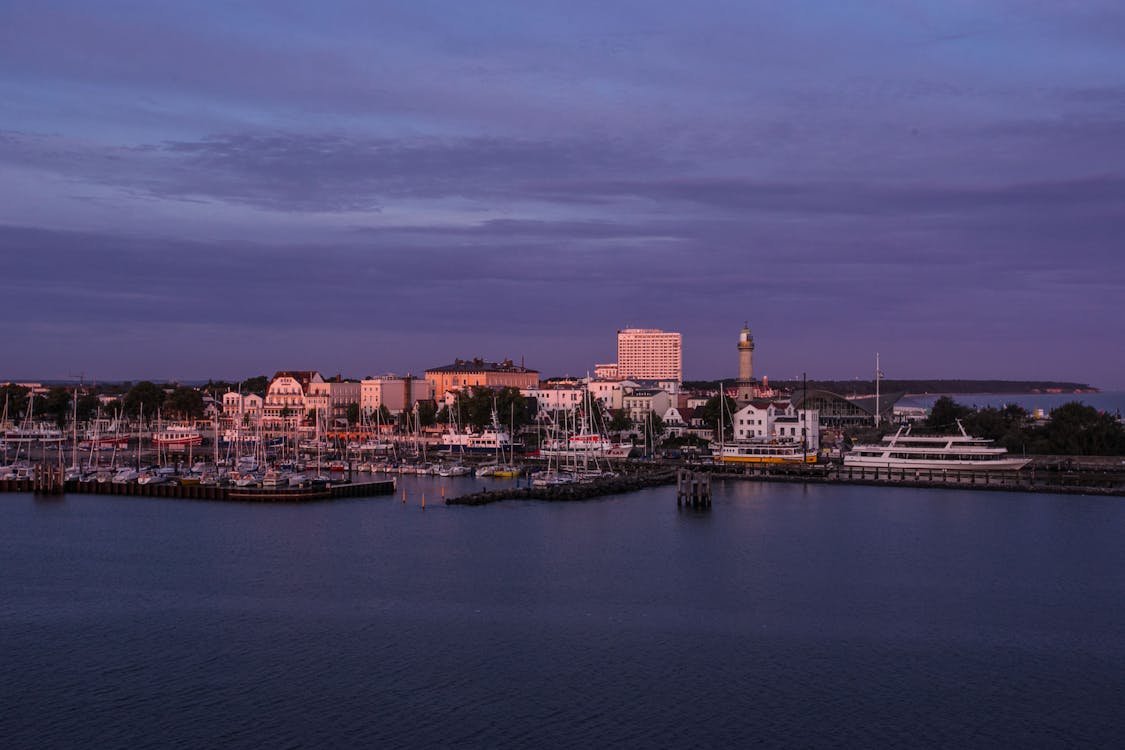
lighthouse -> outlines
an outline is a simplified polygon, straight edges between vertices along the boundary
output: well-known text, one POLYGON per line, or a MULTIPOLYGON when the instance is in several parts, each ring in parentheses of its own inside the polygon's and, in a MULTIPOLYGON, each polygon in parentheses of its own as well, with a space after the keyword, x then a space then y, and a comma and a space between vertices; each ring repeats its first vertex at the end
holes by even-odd
POLYGON ((755 347, 752 335, 747 323, 740 332, 738 342, 739 363, 737 388, 738 394, 737 399, 745 402, 753 399, 753 352, 755 347))

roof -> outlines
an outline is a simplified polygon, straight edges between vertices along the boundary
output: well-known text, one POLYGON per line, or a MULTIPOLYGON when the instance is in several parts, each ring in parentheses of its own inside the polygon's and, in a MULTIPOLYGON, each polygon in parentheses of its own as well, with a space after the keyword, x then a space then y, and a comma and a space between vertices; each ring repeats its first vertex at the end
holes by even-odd
POLYGON ((537 370, 529 369, 520 365, 515 365, 510 359, 502 362, 489 362, 479 358, 471 360, 457 359, 453 364, 426 369, 426 373, 436 373, 447 372, 451 373, 476 372, 534 373, 539 374, 537 370))
POLYGON ((748 407, 752 407, 757 410, 765 410, 772 406, 776 410, 787 410, 790 404, 788 400, 755 399, 744 403, 739 406, 739 410, 744 409, 748 407))
POLYGON ((303 390, 307 391, 308 385, 315 378, 320 377, 318 371, 278 371, 271 380, 271 384, 280 378, 287 377, 295 379, 301 386, 303 390))
MULTIPOLYGON (((819 400, 860 411, 870 416, 875 415, 876 401, 876 396, 867 396, 860 398, 848 398, 829 391, 817 389, 808 389, 807 392, 800 390, 793 392, 793 401, 798 408, 802 408, 806 398, 811 401, 819 400)), ((890 393, 883 393, 879 398, 879 412, 885 415, 893 412, 894 404, 906 395, 904 390, 890 393)))

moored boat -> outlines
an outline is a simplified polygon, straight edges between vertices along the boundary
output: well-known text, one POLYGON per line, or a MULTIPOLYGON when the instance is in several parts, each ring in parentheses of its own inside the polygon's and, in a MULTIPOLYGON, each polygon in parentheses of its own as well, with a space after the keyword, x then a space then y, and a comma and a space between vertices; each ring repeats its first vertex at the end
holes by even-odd
POLYGON ((765 464, 797 464, 816 463, 817 459, 816 451, 811 451, 801 443, 796 441, 760 440, 739 440, 732 442, 712 445, 711 448, 715 463, 750 464, 758 463, 765 464))
POLYGON ((152 434, 152 445, 159 447, 179 447, 196 446, 202 444, 202 435, 197 429, 184 425, 170 425, 159 431, 152 434))
POLYGON ((958 419, 959 435, 910 435, 910 425, 899 428, 896 434, 885 436, 879 444, 857 444, 844 457, 844 466, 860 468, 878 468, 920 470, 974 470, 979 471, 1018 470, 1027 465, 1031 458, 1010 455, 1005 448, 993 445, 991 440, 970 436, 958 419))

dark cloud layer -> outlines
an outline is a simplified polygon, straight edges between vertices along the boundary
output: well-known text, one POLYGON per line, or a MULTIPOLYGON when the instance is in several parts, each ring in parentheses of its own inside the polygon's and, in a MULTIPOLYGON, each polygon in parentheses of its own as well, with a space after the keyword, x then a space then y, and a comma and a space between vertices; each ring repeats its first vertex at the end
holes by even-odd
POLYGON ((926 6, 847 1, 818 8, 763 2, 660 7, 583 3, 501 4, 490 11, 454 3, 257 4, 200 9, 122 0, 98 5, 63 3, 0 9, 0 252, 7 325, 4 350, 22 352, 19 375, 104 370, 106 376, 149 374, 204 376, 304 365, 348 372, 417 369, 460 355, 519 356, 549 372, 578 372, 613 355, 613 331, 629 323, 683 330, 689 375, 720 376, 734 369, 730 340, 746 318, 756 330, 762 372, 789 376, 802 369, 832 377, 866 373, 875 349, 902 375, 1068 378, 1122 386, 1125 288, 1125 90, 1121 8, 1105 1, 1063 11, 1056 3, 996 1, 926 6))

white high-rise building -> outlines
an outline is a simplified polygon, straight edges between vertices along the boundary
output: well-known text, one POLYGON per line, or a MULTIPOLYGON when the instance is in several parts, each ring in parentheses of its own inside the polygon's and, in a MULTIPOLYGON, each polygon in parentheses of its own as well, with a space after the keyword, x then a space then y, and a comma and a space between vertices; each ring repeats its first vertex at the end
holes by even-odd
POLYGON ((673 380, 678 383, 682 381, 682 338, 680 333, 668 332, 657 329, 642 329, 626 328, 618 331, 618 347, 617 374, 620 378, 638 380, 673 380))

